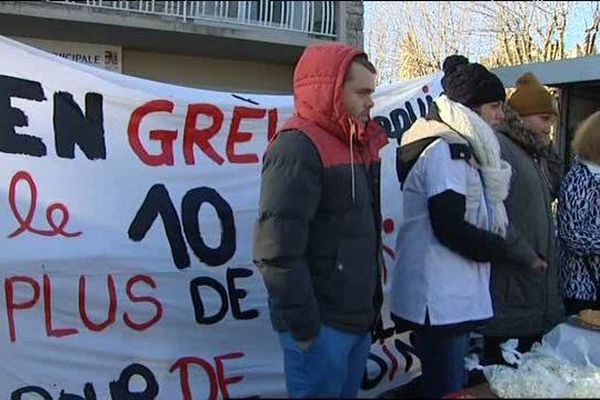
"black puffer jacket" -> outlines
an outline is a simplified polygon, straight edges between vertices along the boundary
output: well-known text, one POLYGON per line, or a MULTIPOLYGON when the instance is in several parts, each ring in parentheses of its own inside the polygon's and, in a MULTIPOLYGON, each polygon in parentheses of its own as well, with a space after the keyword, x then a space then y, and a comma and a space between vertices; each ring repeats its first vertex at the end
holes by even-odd
POLYGON ((322 323, 349 333, 364 333, 372 329, 378 318, 382 300, 380 272, 382 264, 381 221, 379 194, 380 159, 377 152, 388 141, 385 132, 372 120, 366 127, 347 129, 348 117, 341 102, 341 85, 351 60, 358 52, 347 45, 310 48, 299 63, 294 76, 296 115, 286 123, 265 154, 261 178, 259 217, 255 227, 253 259, 262 274, 268 291, 272 324, 276 331, 288 330, 296 340, 303 341, 316 336, 322 323), (350 141, 351 131, 356 136, 350 141))

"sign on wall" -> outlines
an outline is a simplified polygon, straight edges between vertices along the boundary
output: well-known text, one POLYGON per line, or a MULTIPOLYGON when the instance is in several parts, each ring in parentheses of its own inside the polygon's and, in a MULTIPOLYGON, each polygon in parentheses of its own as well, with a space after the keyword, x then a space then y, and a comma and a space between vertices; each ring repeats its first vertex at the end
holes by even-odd
POLYGON ((102 44, 87 43, 66 41, 51 40, 34 38, 14 37, 14 39, 29 45, 54 54, 69 60, 100 68, 115 72, 122 72, 122 47, 102 44))

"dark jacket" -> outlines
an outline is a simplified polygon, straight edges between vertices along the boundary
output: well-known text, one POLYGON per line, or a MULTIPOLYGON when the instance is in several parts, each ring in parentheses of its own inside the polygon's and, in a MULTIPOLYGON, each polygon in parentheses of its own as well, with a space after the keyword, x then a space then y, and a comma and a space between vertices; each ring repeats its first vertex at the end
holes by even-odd
POLYGON ((288 330, 296 340, 303 341, 317 336, 321 323, 346 332, 364 333, 372 329, 378 317, 382 301, 380 270, 382 266, 381 219, 379 193, 380 160, 377 153, 387 141, 385 133, 374 121, 361 129, 355 124, 356 139, 350 140, 350 121, 341 102, 342 84, 352 58, 359 53, 347 45, 313 47, 305 52, 296 69, 294 77, 295 115, 274 138, 264 156, 261 183, 259 215, 254 234, 253 259, 263 276, 268 293, 272 324, 276 331, 288 330))
POLYGON ((544 152, 536 151, 525 138, 531 138, 534 134, 527 129, 511 109, 506 108, 506 121, 497 134, 501 149, 501 157, 509 162, 513 170, 510 191, 505 203, 510 223, 514 231, 519 233, 538 255, 548 262, 548 269, 544 272, 508 262, 497 262, 492 264, 491 290, 495 317, 481 332, 490 336, 527 336, 544 334, 563 320, 564 310, 559 292, 555 232, 551 208, 553 179, 548 174, 547 161, 543 156, 544 152))

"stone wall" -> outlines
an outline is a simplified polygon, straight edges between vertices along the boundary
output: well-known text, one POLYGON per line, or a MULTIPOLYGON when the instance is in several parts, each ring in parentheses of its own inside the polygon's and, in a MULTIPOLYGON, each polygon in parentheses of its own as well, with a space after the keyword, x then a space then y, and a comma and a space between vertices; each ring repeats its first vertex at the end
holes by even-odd
POLYGON ((364 10, 363 1, 345 1, 345 26, 346 30, 345 35, 345 42, 360 49, 364 49, 364 37, 363 33, 364 23, 364 17, 363 19, 364 10))

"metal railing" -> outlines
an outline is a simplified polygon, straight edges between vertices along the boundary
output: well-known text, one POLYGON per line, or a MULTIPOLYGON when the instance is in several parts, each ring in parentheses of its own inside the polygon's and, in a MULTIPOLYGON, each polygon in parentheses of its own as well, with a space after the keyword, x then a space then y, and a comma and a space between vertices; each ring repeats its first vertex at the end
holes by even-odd
POLYGON ((337 1, 275 1, 267 0, 245 1, 107 1, 98 0, 74 1, 44 0, 50 3, 58 3, 76 6, 110 9, 137 13, 170 16, 179 18, 185 21, 206 20, 211 21, 292 31, 329 37, 336 37, 337 1))

